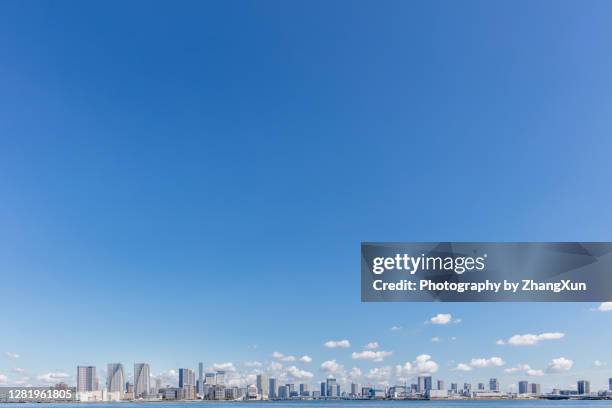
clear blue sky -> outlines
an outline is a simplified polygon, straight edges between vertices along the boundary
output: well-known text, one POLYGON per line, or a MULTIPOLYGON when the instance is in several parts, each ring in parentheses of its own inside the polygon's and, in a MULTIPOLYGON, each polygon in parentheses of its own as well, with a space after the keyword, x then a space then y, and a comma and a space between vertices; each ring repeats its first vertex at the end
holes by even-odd
POLYGON ((594 304, 361 304, 359 290, 359 245, 361 241, 518 240, 611 240, 612 31, 610 2, 540 1, 405 1, 83 2, 4 1, 0 5, 0 308, 3 318, 0 340, 0 373, 5 382, 38 382, 47 372, 74 375, 76 364, 149 361, 156 375, 183 366, 232 362, 242 374, 245 361, 258 361, 268 368, 274 351, 313 358, 311 363, 281 362, 313 374, 312 383, 328 375, 320 366, 328 360, 363 370, 360 382, 375 382, 371 369, 393 367, 427 353, 439 366, 436 379, 477 382, 500 376, 503 388, 525 376, 503 371, 520 363, 545 371, 553 358, 572 359, 571 370, 537 378, 543 385, 564 387, 585 376, 600 388, 612 373, 612 313, 593 312, 594 304), (494 343, 515 334, 565 333, 565 337, 531 346, 499 346, 494 343), (380 363, 351 359, 351 355, 373 340, 394 354, 380 363), (456 364, 500 356, 505 366, 452 371, 456 364), (449 313, 463 321, 444 325, 423 324, 438 313, 449 313), (327 349, 324 341, 349 339, 349 349, 327 349))

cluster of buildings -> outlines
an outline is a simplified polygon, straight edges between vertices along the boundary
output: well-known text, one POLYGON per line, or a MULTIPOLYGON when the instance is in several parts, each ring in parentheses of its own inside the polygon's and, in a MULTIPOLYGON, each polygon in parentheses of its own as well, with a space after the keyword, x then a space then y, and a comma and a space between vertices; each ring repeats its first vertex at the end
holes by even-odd
POLYGON ((609 379, 609 390, 592 393, 589 380, 578 380, 576 389, 569 390, 555 389, 550 394, 542 394, 541 384, 519 381, 517 392, 513 393, 501 392, 498 378, 491 378, 488 383, 478 383, 474 389, 470 383, 464 383, 461 388, 458 383, 452 383, 447 389, 443 380, 434 381, 430 375, 418 376, 415 383, 379 388, 351 383, 349 389, 344 390, 335 378, 328 378, 311 390, 310 384, 279 383, 276 378, 261 374, 257 375, 255 383, 244 387, 226 385, 226 375, 225 371, 205 372, 203 363, 199 363, 197 375, 191 368, 179 368, 178 373, 178 384, 162 386, 160 378, 152 380, 149 363, 135 363, 133 381, 127 381, 123 364, 119 363, 108 363, 107 368, 106 386, 100 387, 95 366, 77 366, 77 374, 76 399, 83 402, 92 401, 153 400, 268 400, 307 399, 489 399, 524 398, 612 398, 612 378, 609 379))

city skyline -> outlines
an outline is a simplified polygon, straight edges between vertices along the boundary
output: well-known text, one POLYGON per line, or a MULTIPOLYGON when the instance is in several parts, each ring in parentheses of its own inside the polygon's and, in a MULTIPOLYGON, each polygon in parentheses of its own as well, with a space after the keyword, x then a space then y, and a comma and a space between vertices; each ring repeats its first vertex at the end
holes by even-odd
MULTIPOLYGON (((126 2, 120 6, 101 2, 21 1, 0 1, 0 260, 1 288, 0 385, 77 383, 76 366, 85 366, 81 375, 104 384, 110 364, 122 363, 125 381, 137 381, 138 392, 155 385, 154 378, 178 381, 179 367, 200 372, 197 363, 226 372, 228 382, 266 371, 280 380, 312 379, 311 389, 328 376, 392 383, 435 368, 434 378, 450 383, 487 384, 497 377, 502 388, 535 378, 544 391, 590 379, 592 389, 604 389, 612 367, 612 307, 595 303, 365 303, 360 301, 360 242, 509 242, 610 241, 612 152, 612 60, 610 53, 612 2, 515 2, 453 1, 326 2, 244 1, 240 7, 224 2, 126 2)), ((112 367, 118 381, 122 370, 112 367)))

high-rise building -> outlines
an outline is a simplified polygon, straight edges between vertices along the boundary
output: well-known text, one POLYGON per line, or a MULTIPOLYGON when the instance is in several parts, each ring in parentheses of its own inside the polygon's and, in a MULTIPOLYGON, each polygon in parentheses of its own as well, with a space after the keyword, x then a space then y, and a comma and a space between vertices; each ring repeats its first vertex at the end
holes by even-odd
POLYGON ((94 391, 98 391, 98 379, 96 375, 96 366, 77 366, 77 387, 76 391, 81 392, 94 391))
POLYGON ((458 384, 456 383, 451 383, 450 389, 451 393, 456 394, 458 393, 458 384))
POLYGON ((199 394, 203 393, 204 375, 204 366, 203 362, 199 362, 198 365, 198 378, 196 384, 196 392, 199 394))
POLYGON ((609 378, 609 390, 612 391, 612 378, 609 378))
POLYGON ((337 389, 336 388, 337 383, 335 378, 328 378, 326 381, 326 386, 327 396, 330 397, 336 396, 337 389))
POLYGON ((205 384, 211 386, 216 384, 216 374, 214 373, 206 373, 205 376, 205 384))
POLYGON ((216 376, 216 385, 224 385, 225 383, 225 371, 217 371, 216 376))
POLYGON ((179 388, 184 388, 189 385, 190 386, 195 386, 195 374, 193 370, 188 368, 179 368, 179 388))
POLYGON ((355 383, 351 383, 351 388, 350 395, 354 397, 358 395, 359 391, 359 385, 355 383))
POLYGON ((299 386, 299 395, 302 396, 309 396, 309 389, 308 384, 301 383, 299 386))
POLYGON ((134 394, 135 398, 137 398, 148 395, 150 388, 150 369, 149 364, 145 363, 134 363, 134 394))
POLYGON ((277 382, 276 378, 269 378, 268 394, 269 398, 276 398, 278 397, 277 390, 277 382))
POLYGON ((327 395, 327 387, 326 382, 321 382, 320 387, 320 393, 322 397, 328 396, 327 395))
POLYGON ((437 380, 437 390, 444 390, 445 388, 445 384, 443 380, 437 380))
POLYGON ((577 383, 577 387, 578 393, 579 395, 583 395, 590 394, 590 382, 586 380, 579 380, 577 383))
POLYGON ((526 394, 529 392, 528 387, 528 381, 519 381, 518 386, 518 393, 521 394, 526 394))
POLYGON ((106 388, 108 392, 119 392, 122 398, 124 394, 125 374, 123 364, 119 363, 108 363, 107 366, 107 375, 106 388))
POLYGON ((264 374, 258 374, 256 377, 256 382, 257 392, 262 398, 266 398, 269 397, 269 386, 268 377, 264 374))
POLYGON ((540 384, 532 383, 530 384, 529 385, 529 393, 533 394, 534 395, 540 395, 541 393, 541 386, 540 384))
POLYGON ((432 389, 432 377, 430 376, 418 376, 418 392, 421 393, 425 393, 430 390, 432 389))
POLYGON ((493 392, 498 392, 500 391, 500 387, 499 382, 497 378, 491 378, 489 382, 489 390, 493 392))
POLYGON ((287 399, 289 398, 289 394, 288 387, 285 385, 281 385, 278 389, 278 398, 283 399, 287 399))
POLYGON ((485 389, 485 384, 481 382, 479 384, 478 382, 477 389, 480 391, 484 391, 485 389))

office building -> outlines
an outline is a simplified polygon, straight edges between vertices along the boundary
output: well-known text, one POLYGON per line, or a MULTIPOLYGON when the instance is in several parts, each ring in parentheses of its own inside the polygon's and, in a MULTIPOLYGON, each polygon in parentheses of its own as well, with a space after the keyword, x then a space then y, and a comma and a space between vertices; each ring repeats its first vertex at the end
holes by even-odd
POLYGON ((586 380, 579 380, 577 383, 577 390, 579 395, 585 395, 590 394, 590 382, 586 380))
POLYGON ((418 376, 418 392, 424 394, 428 391, 432 389, 432 377, 430 376, 418 376))
POLYGON ((322 397, 328 396, 327 395, 327 389, 326 382, 321 382, 320 387, 320 393, 322 397))
POLYGON ((272 399, 274 398, 278 398, 277 389, 278 387, 276 378, 269 378, 268 384, 268 397, 272 399))
POLYGON ((444 390, 445 388, 445 384, 443 380, 437 380, 437 390, 444 390))
POLYGON ((519 381, 518 386, 518 393, 521 394, 526 394, 529 392, 528 387, 528 382, 526 381, 519 381))
POLYGON ((336 387, 337 383, 335 378, 328 378, 326 381, 326 386, 327 396, 330 397, 336 396, 335 394, 337 391, 336 387))
POLYGON ((451 385, 450 389, 451 393, 456 394, 458 393, 458 384, 456 383, 451 383, 451 385))
POLYGON ((217 371, 216 376, 216 385, 224 385, 225 383, 225 371, 217 371))
POLYGON ((150 388, 150 369, 149 364, 145 363, 134 363, 134 397, 137 398, 142 397, 148 395, 150 388))
POLYGON ((124 395, 125 374, 123 364, 119 363, 108 363, 107 366, 107 377, 106 388, 108 392, 118 392, 122 398, 124 395))
POLYGON ((81 392, 98 391, 98 379, 96 375, 96 366, 77 366, 77 392, 81 392))
POLYGON ((485 384, 481 382, 479 384, 478 382, 477 389, 479 391, 484 391, 485 389, 485 384))
POLYGON ((498 392, 500 391, 500 387, 499 382, 497 378, 491 378, 489 382, 489 390, 493 392, 498 392))
POLYGON ((309 396, 309 389, 308 384, 305 384, 303 383, 299 385, 299 395, 302 396, 309 396))
POLYGON ((269 386, 268 377, 264 374, 258 374, 256 377, 256 382, 257 394, 261 396, 261 398, 268 398, 269 396, 269 386))
POLYGON ((540 395, 541 393, 541 386, 540 384, 532 383, 530 384, 529 385, 529 392, 534 395, 540 395))
POLYGON ((179 368, 179 388, 184 388, 188 385, 193 386, 195 386, 195 374, 193 370, 188 368, 179 368))

